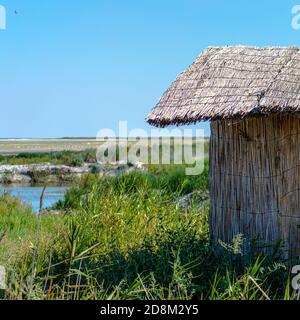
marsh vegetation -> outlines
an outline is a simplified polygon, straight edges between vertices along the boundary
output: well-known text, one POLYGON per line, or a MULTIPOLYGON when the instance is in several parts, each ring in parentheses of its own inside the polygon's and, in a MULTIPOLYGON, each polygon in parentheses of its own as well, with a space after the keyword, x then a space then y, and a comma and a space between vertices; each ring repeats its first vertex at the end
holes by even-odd
POLYGON ((147 172, 133 172, 115 177, 100 177, 90 174, 84 176, 78 186, 69 190, 64 200, 56 204, 56 209, 62 210, 59 216, 50 215, 40 216, 33 213, 29 207, 7 194, 0 197, 0 264, 4 265, 8 271, 7 290, 1 292, 3 299, 196 299, 289 299, 297 297, 290 287, 288 267, 275 255, 271 257, 255 256, 243 256, 242 237, 235 239, 234 243, 225 245, 222 254, 217 254, 209 239, 208 214, 209 210, 208 187, 208 162, 204 172, 199 176, 187 177, 183 166, 150 166, 147 172), (193 193, 188 207, 183 207, 179 199, 193 193))

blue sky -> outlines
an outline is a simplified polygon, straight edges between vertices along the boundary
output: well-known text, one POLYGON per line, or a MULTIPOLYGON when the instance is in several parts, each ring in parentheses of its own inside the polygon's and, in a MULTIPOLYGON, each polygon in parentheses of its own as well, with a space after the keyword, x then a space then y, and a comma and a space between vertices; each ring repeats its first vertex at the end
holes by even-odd
MULTIPOLYGON (((168 86, 181 71, 190 64, 205 47, 213 45, 233 45, 237 44, 263 46, 273 45, 278 46, 300 45, 300 30, 295 30, 291 27, 292 7, 300 2, 286 0, 282 1, 256 0, 251 1, 231 0, 224 1, 178 0, 45 0, 0 0, 0 4, 7 8, 7 29, 0 32, 0 104, 1 116, 0 137, 51 137, 74 136, 95 136, 98 130, 105 128, 117 129, 119 120, 128 120, 129 128, 151 128, 145 123, 144 118, 168 86)), ((209 135, 209 124, 198 124, 197 127, 203 127, 209 135)))

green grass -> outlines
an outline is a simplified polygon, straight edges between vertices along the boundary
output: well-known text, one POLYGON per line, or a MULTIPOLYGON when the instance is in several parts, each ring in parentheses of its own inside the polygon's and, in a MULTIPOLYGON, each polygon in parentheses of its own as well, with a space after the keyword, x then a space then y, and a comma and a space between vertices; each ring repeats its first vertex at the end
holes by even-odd
POLYGON ((17 165, 36 164, 49 163, 59 165, 67 165, 76 167, 81 166, 86 162, 91 163, 96 161, 96 150, 86 150, 84 151, 80 151, 76 152, 72 151, 62 151, 47 153, 22 153, 15 155, 0 155, 0 165, 4 164, 9 165, 17 165))
MULTIPOLYGON (((208 164, 202 175, 197 177, 185 177, 183 166, 151 167, 147 173, 136 172, 115 178, 106 178, 100 179, 91 175, 85 176, 78 187, 69 191, 65 200, 56 205, 65 212, 60 216, 49 216, 39 217, 33 214, 17 200, 6 195, 0 198, 0 263, 6 266, 8 273, 8 289, 2 292, 2 297, 6 299, 190 299, 295 299, 295 293, 290 290, 287 267, 277 258, 251 256, 242 258, 240 250, 224 249, 223 254, 217 254, 210 243, 208 222, 209 200, 205 200, 199 205, 196 200, 186 213, 178 204, 178 198, 195 190, 199 190, 207 195, 208 181, 208 164)), ((235 248, 241 243, 237 238, 235 248)))

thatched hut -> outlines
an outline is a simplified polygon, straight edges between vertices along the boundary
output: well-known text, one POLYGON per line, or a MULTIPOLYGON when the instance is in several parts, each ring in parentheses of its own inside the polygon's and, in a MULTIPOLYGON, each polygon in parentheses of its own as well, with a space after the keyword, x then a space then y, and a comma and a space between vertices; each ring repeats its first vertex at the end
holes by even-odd
POLYGON ((282 48, 263 48, 236 46, 234 47, 211 47, 205 50, 192 65, 177 77, 147 118, 150 124, 158 126, 189 124, 204 120, 211 120, 210 167, 211 209, 210 218, 210 227, 212 238, 215 243, 221 240, 228 243, 238 234, 242 234, 249 239, 260 240, 270 245, 281 242, 286 251, 299 256, 300 240, 300 78, 300 49, 296 47, 282 48))

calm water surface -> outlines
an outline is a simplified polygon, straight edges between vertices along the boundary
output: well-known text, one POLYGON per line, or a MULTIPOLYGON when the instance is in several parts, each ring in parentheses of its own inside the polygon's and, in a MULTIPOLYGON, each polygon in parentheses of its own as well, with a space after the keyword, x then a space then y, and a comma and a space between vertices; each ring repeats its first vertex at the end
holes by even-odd
MULTIPOLYGON (((32 206, 33 211, 39 212, 40 201, 40 197, 43 189, 43 187, 27 186, 6 186, 0 185, 0 196, 5 192, 9 193, 13 196, 20 198, 23 202, 32 206)), ((44 199, 44 203, 43 208, 48 208, 54 205, 58 201, 63 199, 65 194, 69 187, 61 186, 52 186, 46 188, 44 199)))

